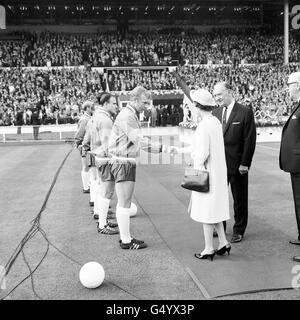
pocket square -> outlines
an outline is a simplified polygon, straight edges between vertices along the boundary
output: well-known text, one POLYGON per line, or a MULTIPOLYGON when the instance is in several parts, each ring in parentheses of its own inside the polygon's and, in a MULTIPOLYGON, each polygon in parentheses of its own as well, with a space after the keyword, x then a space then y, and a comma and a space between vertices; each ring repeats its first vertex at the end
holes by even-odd
POLYGON ((298 118, 294 115, 293 114, 292 119, 296 119, 298 118))
POLYGON ((233 122, 232 125, 240 124, 240 122, 233 122))

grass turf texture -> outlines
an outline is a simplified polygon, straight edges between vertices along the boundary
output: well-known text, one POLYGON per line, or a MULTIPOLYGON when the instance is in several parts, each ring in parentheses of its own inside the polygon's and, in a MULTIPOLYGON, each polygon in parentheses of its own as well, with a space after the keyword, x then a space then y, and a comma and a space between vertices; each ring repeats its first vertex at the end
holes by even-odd
MULTIPOLYGON (((149 249, 137 252, 120 250, 118 243, 119 236, 106 236, 98 234, 96 230, 96 225, 89 212, 88 202, 90 196, 81 193, 80 166, 80 158, 76 151, 71 154, 62 170, 41 220, 41 225, 50 240, 60 249, 80 264, 71 261, 52 248, 43 263, 34 275, 35 290, 41 298, 46 299, 191 299, 200 299, 202 295, 176 258, 158 235, 145 215, 139 213, 132 221, 132 231, 134 236, 145 239, 149 245, 149 249), (81 265, 88 261, 97 261, 103 265, 106 273, 105 281, 100 288, 93 290, 84 289, 79 281, 78 276, 81 265)), ((30 222, 38 212, 56 170, 70 146, 64 145, 40 146, 12 147, 1 148, 0 171, 1 184, 0 189, 2 196, 0 202, 1 211, 0 264, 4 265, 19 242, 30 227, 30 222)), ((39 234, 25 246, 26 256, 33 269, 45 252, 47 244, 39 234)), ((7 288, 10 289, 29 273, 21 255, 14 265, 7 278, 7 288)), ((10 295, 10 299, 34 299, 35 297, 31 289, 31 283, 29 279, 10 295)))
MULTIPOLYGON (((135 237, 147 241, 149 248, 137 252, 121 250, 118 246, 118 236, 106 236, 97 234, 95 224, 90 215, 88 205, 89 196, 81 193, 80 168, 80 160, 76 151, 71 154, 61 173, 42 218, 41 224, 51 242, 79 263, 73 262, 52 248, 43 263, 34 275, 35 290, 42 299, 204 299, 203 295, 186 271, 185 265, 169 246, 164 234, 159 234, 158 226, 152 223, 151 215, 139 208, 138 215, 132 219, 132 232, 135 237), (89 261, 97 261, 103 265, 106 273, 105 281, 100 288, 93 290, 84 289, 79 282, 78 275, 81 265, 89 261)), ((247 255, 247 261, 255 260, 272 255, 275 263, 282 254, 287 261, 294 254, 299 254, 298 248, 287 244, 288 239, 296 234, 295 220, 289 176, 278 169, 278 143, 258 145, 250 177, 249 203, 250 211, 249 225, 245 241, 234 246, 230 258, 213 262, 205 261, 196 261, 200 268, 209 266, 212 271, 215 263, 224 263, 224 268, 231 269, 230 260, 241 254, 247 255)), ((0 222, 1 226, 0 241, 0 264, 4 265, 15 248, 30 227, 30 222, 35 216, 40 208, 55 172, 70 146, 69 145, 9 146, 0 148, 0 191, 2 195, 0 199, 0 222)), ((153 178, 185 207, 190 194, 179 187, 183 171, 183 165, 159 165, 139 166, 137 178, 149 175, 153 178)), ((225 297, 225 299, 300 299, 300 293, 296 290, 289 291, 266 292, 225 297)), ((33 269, 44 253, 48 243, 39 234, 25 246, 26 256, 33 269)), ((7 288, 11 288, 29 273, 21 255, 14 265, 7 279, 7 288)), ((10 299, 35 299, 31 286, 30 278, 10 295, 10 299)), ((135 202, 145 206, 137 194, 143 181, 137 182, 135 202)), ((199 251, 203 246, 203 238, 200 233, 201 225, 199 225, 199 234, 194 236, 199 239, 199 251)), ((153 212, 164 206, 164 202, 152 203, 153 212)), ((185 234, 177 233, 180 242, 185 240, 185 234)), ((217 278, 225 285, 227 279, 217 278)), ((291 269, 286 270, 292 280, 291 269)), ((227 230, 231 231, 232 222, 227 230)), ((252 282, 258 281, 256 277, 252 282)))

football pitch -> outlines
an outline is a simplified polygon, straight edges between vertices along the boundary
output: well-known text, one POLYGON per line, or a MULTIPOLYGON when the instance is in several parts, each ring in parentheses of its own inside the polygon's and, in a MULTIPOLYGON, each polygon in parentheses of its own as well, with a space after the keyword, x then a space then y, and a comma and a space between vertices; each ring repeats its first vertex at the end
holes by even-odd
MULTIPOLYGON (((187 214, 190 193, 180 187, 185 165, 172 161, 168 165, 161 154, 150 164, 138 165, 134 201, 138 207, 137 217, 131 218, 132 236, 147 241, 148 249, 133 251, 121 250, 118 245, 119 235, 109 236, 99 234, 89 209, 89 195, 81 193, 80 160, 77 150, 72 151, 61 170, 40 220, 41 230, 29 239, 13 264, 5 281, 5 288, 0 291, 1 298, 9 293, 8 299, 89 299, 93 300, 144 299, 189 299, 193 300, 210 299, 300 299, 300 291, 292 288, 294 264, 291 256, 300 254, 299 247, 289 245, 288 240, 296 236, 296 227, 290 179, 289 175, 280 171, 278 163, 279 143, 258 143, 249 177, 249 222, 244 241, 232 245, 231 256, 217 257, 213 262, 194 259, 193 254, 202 250, 204 243, 201 224, 192 221, 187 214), (99 288, 90 290, 81 286, 78 275, 81 266, 88 261, 96 261, 103 265, 106 274, 104 282, 99 288), (14 290, 9 292, 38 266, 37 270, 14 290)), ((71 145, 63 143, 32 144, 0 145, 0 265, 5 265, 24 236, 31 227, 31 223, 40 210, 54 177, 64 158, 71 149, 71 145)), ((232 233, 232 221, 233 213, 231 207, 231 220, 228 225, 228 240, 232 233)), ((116 205, 115 197, 112 206, 116 205)))

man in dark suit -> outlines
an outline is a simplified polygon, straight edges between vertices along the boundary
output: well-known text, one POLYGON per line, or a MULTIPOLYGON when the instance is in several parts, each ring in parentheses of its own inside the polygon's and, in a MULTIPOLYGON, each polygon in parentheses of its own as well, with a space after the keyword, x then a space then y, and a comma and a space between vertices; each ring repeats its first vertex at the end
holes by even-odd
MULTIPOLYGON (((290 243, 296 245, 300 245, 300 72, 295 72, 290 75, 288 79, 288 88, 291 99, 295 102, 295 104, 288 119, 283 128, 282 135, 279 159, 280 169, 286 172, 289 172, 291 176, 291 182, 292 186, 295 209, 298 232, 298 239, 290 240, 290 243)), ((292 259, 300 263, 300 256, 297 256, 292 259)))
POLYGON ((234 203, 234 218, 235 222, 233 228, 233 235, 231 241, 232 243, 239 242, 243 239, 248 220, 248 172, 250 168, 256 144, 256 130, 253 111, 249 108, 243 106, 234 100, 232 88, 225 82, 220 82, 215 85, 214 90, 214 96, 216 101, 220 107, 216 109, 213 113, 221 122, 223 129, 227 169, 228 183, 230 184, 234 203))
POLYGON ((40 121, 39 116, 39 112, 38 108, 34 108, 32 113, 31 120, 32 118, 33 132, 34 140, 38 140, 39 129, 40 121))

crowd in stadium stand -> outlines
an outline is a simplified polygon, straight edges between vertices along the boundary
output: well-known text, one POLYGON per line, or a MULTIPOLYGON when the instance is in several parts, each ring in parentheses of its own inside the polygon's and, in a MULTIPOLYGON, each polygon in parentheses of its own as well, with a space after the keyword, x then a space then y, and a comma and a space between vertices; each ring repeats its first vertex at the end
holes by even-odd
POLYGON ((184 121, 184 108, 182 104, 178 105, 170 104, 158 104, 156 105, 152 105, 151 109, 145 114, 143 115, 144 117, 143 121, 149 121, 149 125, 153 127, 160 126, 164 127, 168 125, 175 126, 177 126, 184 121))
MULTIPOLYGON (((23 40, 18 42, 12 41, 0 41, 0 64, 6 67, 19 66, 11 69, 0 69, 0 125, 72 123, 77 121, 81 111, 80 106, 85 99, 94 99, 98 92, 106 89, 105 76, 89 68, 63 69, 25 69, 19 67, 52 65, 63 66, 78 66, 86 62, 92 66, 149 65, 168 64, 171 59, 178 58, 182 64, 178 69, 179 74, 185 79, 189 86, 195 88, 204 87, 212 92, 214 84, 218 81, 226 80, 234 87, 237 100, 252 107, 259 122, 272 121, 280 116, 286 116, 289 112, 288 108, 291 104, 285 88, 288 74, 299 69, 294 65, 282 66, 282 37, 252 30, 246 33, 224 30, 208 34, 201 34, 191 31, 185 33, 165 31, 150 34, 130 33, 124 38, 116 33, 75 35, 44 33, 39 34, 29 33, 22 33, 23 40), (245 63, 274 62, 268 64, 244 65, 245 63), (199 63, 207 66, 192 66, 199 63)), ((111 91, 128 91, 141 84, 151 91, 172 90, 178 89, 174 76, 167 70, 151 70, 134 68, 129 70, 108 70, 107 75, 107 84, 111 91)), ((186 106, 181 107, 175 106, 176 112, 170 112, 171 104, 167 106, 156 106, 156 120, 150 124, 163 125, 175 125, 189 118, 181 114, 188 112, 186 106)), ((290 61, 300 61, 299 41, 291 35, 290 48, 290 61)))
POLYGON ((143 86, 149 90, 171 90, 177 88, 176 83, 176 79, 170 73, 166 71, 154 70, 143 71, 135 70, 115 70, 110 72, 108 76, 108 83, 110 90, 115 91, 130 91, 139 84, 143 86))
POLYGON ((49 71, 22 69, 15 68, 13 69, 0 69, 0 125, 25 125, 65 123, 73 123, 77 121, 80 111, 80 105, 87 99, 95 99, 98 92, 104 90, 102 75, 97 72, 83 70, 53 69, 49 71))
MULTIPOLYGON (((44 66, 48 64, 54 66, 76 66, 88 63, 94 67, 116 66, 169 65, 173 59, 191 64, 218 64, 257 63, 282 62, 283 56, 283 35, 270 34, 265 31, 251 30, 216 29, 213 33, 199 33, 194 30, 184 32, 164 30, 150 33, 144 33, 132 32, 123 37, 116 32, 93 34, 68 34, 44 32, 40 33, 21 33, 22 41, 1 41, 0 56, 0 66, 6 67, 25 66, 44 66)), ((300 61, 299 37, 292 34, 290 38, 290 62, 296 62, 300 61)))
POLYGON ((286 66, 282 65, 257 65, 253 66, 241 66, 233 68, 229 67, 201 68, 201 67, 185 66, 179 69, 179 73, 186 81, 190 87, 199 87, 206 88, 213 93, 213 87, 216 82, 221 81, 226 81, 232 86, 235 91, 235 99, 245 104, 251 106, 257 118, 261 119, 273 119, 277 116, 286 116, 289 111, 288 109, 291 105, 288 92, 285 90, 287 86, 286 82, 289 74, 294 71, 298 70, 299 66, 293 65, 286 66))
MULTIPOLYGON (((39 124, 66 123, 72 123, 76 122, 80 113, 80 104, 87 99, 95 99, 97 93, 105 90, 106 85, 102 74, 88 69, 68 69, 34 70, 13 68, 15 69, 0 69, 0 125, 7 125, 38 124, 32 117, 33 110, 37 108, 39 124)), ((288 93, 285 89, 288 74, 296 70, 298 66, 268 65, 257 65, 255 66, 237 66, 233 68, 228 66, 216 67, 204 67, 184 66, 177 69, 179 73, 191 88, 205 87, 212 92, 214 84, 218 81, 227 81, 234 87, 236 100, 252 107, 257 119, 271 120, 288 115, 288 108, 291 104, 288 93)), ((153 70, 142 71, 138 72, 130 70, 126 71, 112 71, 107 78, 110 91, 130 90, 138 84, 154 91, 164 89, 178 89, 175 79, 169 71, 153 70), (168 88, 166 83, 171 84, 168 88)), ((178 125, 177 117, 158 108, 158 115, 157 125, 172 124, 178 125), (167 113, 166 119, 160 121, 160 117, 164 117, 167 113)))

